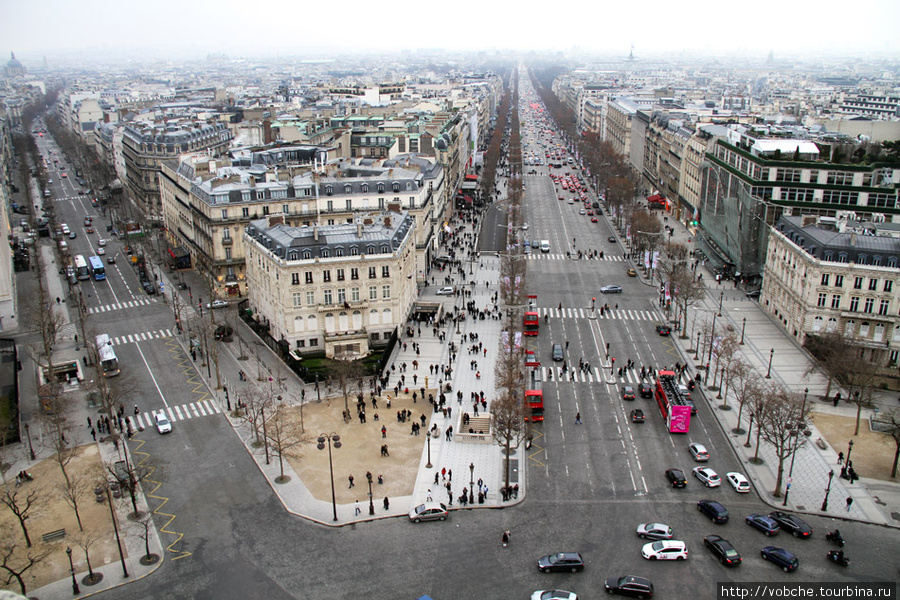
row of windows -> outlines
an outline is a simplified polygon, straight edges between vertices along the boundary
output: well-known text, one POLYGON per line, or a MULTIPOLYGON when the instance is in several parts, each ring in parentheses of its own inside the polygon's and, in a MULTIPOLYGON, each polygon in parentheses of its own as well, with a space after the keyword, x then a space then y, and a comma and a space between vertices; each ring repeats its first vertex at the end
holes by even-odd
MULTIPOLYGON (((335 269, 335 277, 337 281, 344 281, 346 278, 346 269, 342 268, 335 269)), ((304 284, 314 284, 314 275, 312 271, 304 271, 304 284)), ((322 273, 322 282, 332 282, 332 274, 331 270, 324 270, 322 273)), ((359 268, 349 268, 350 280, 359 280, 359 268)), ((390 278, 390 266, 385 265, 381 267, 381 278, 390 278)), ((291 273, 291 281, 292 285, 300 285, 300 272, 291 273)), ((375 266, 368 267, 368 278, 372 279, 376 278, 377 270, 375 266)))
MULTIPOLYGON (((870 323, 866 321, 861 322, 858 326, 855 320, 848 320, 844 326, 844 335, 847 337, 857 337, 865 339, 870 339, 870 331, 872 334, 871 339, 876 342, 883 342, 885 337, 886 329, 884 324, 876 324, 873 329, 870 323)), ((827 331, 832 332, 837 330, 838 325, 838 321, 835 317, 829 318, 826 323, 824 318, 820 316, 816 316, 813 321, 812 328, 812 332, 827 331)), ((900 326, 896 326, 893 332, 893 342, 900 342, 900 326)))
MULTIPOLYGON (((313 252, 309 249, 300 250, 292 249, 287 252, 287 259, 293 261, 302 259, 310 261, 313 257, 313 252)), ((332 250, 328 248, 321 248, 318 257, 323 258, 330 258, 332 255, 332 250)), ((339 246, 334 249, 334 257, 345 257, 345 249, 339 246)), ((358 256, 360 252, 359 247, 354 245, 349 248, 349 256, 358 256)), ((366 255, 372 255, 377 254, 375 245, 370 245, 366 247, 366 255)), ((390 246, 386 244, 380 245, 380 253, 387 254, 391 252, 390 246)), ((369 276, 374 278, 374 275, 369 276)), ((372 268, 370 266, 370 273, 372 268)))
MULTIPOLYGON (((330 185, 325 185, 325 191, 326 195, 334 195, 334 186, 330 185)), ((393 192, 398 192, 401 190, 401 186, 399 182, 395 182, 390 185, 393 192)), ((376 186, 376 193, 384 193, 385 189, 385 183, 378 183, 376 186)), ((369 193, 370 189, 369 183, 365 183, 360 186, 361 193, 369 193)), ((344 184, 344 193, 348 194, 352 193, 352 186, 349 184, 344 184)), ((405 189, 408 190, 414 190, 413 182, 406 182, 405 189)))
MULTIPOLYGON (((869 314, 873 314, 875 307, 875 298, 865 298, 863 302, 863 308, 862 312, 869 314)), ((886 299, 881 298, 877 314, 884 316, 889 314, 890 301, 886 299)), ((852 312, 860 312, 860 297, 854 296, 850 298, 849 310, 852 312)), ((817 307, 824 308, 828 305, 828 293, 819 292, 817 300, 817 307)), ((835 309, 840 309, 842 294, 832 294, 830 308, 835 309)))
MULTIPOLYGON (((865 277, 859 276, 853 277, 853 289, 860 290, 864 288, 865 277)), ((868 291, 878 291, 879 278, 868 278, 868 291)), ((840 274, 834 274, 834 287, 842 287, 844 282, 844 275, 840 274)), ((826 286, 831 286, 831 273, 823 273, 821 279, 821 285, 826 286)), ((889 279, 885 279, 883 285, 883 292, 891 293, 893 285, 893 280, 889 279)))
MULTIPOLYGON (((361 301, 360 287, 352 287, 349 291, 349 297, 346 288, 328 289, 322 290, 322 304, 326 306, 337 304, 341 305, 350 302, 357 303, 361 301)), ((311 290, 304 292, 292 292, 292 304, 295 309, 304 306, 304 296, 306 306, 317 306, 316 291, 311 290)), ((374 301, 379 299, 379 290, 378 286, 368 286, 368 299, 374 301)), ((381 286, 381 299, 391 299, 391 285, 387 284, 381 286)))

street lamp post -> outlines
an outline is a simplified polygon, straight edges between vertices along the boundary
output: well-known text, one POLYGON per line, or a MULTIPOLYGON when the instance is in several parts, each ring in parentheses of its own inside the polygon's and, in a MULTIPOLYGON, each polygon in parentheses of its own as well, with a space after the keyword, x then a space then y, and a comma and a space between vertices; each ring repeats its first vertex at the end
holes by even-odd
POLYGON ((699 360, 699 354, 701 339, 702 332, 698 332, 698 340, 695 348, 695 352, 694 361, 699 360))
POLYGON ((338 520, 336 509, 336 501, 334 480, 332 454, 332 444, 336 449, 341 447, 340 436, 336 433, 327 434, 323 433, 317 439, 317 449, 321 450, 325 448, 327 440, 331 486, 331 490, 333 510, 333 520, 336 521, 338 520))
POLYGON ((470 463, 469 467, 470 471, 470 476, 469 497, 469 503, 474 505, 474 463, 470 463))
POLYGON ((72 589, 74 595, 80 595, 80 589, 76 580, 75 575, 73 562, 72 555, 72 549, 67 546, 66 551, 70 565, 70 572, 72 579, 72 589))
POLYGON ((849 466, 850 464, 850 458, 852 451, 852 450, 854 443, 852 439, 849 442, 848 446, 848 450, 845 464, 849 466))
POLYGON ((427 449, 427 461, 426 468, 430 468, 429 469, 433 467, 431 460, 430 449, 430 441, 431 437, 430 435, 426 435, 427 449))
POLYGON ((129 575, 125 561, 123 552, 116 518, 110 489, 110 487, 107 483, 106 490, 107 498, 115 533, 119 555, 123 570, 124 577, 129 577, 129 575))
POLYGON ((770 357, 768 365, 767 373, 765 377, 767 379, 771 379, 771 369, 774 353, 774 349, 773 347, 770 351, 770 357))
POLYGON ((708 356, 706 363, 706 371, 704 379, 704 386, 708 383, 709 370, 709 366, 711 363, 711 355, 712 355, 715 336, 715 325, 717 316, 714 312, 712 323, 708 356))
POLYGON ((746 325, 746 318, 745 316, 742 320, 742 329, 741 336, 740 345, 744 345, 744 337, 746 325))
POLYGON ((24 426, 29 447, 30 457, 32 461, 36 459, 35 453, 33 449, 32 441, 30 435, 30 429, 29 424, 27 421, 24 426))
POLYGON ((828 476, 829 478, 827 487, 825 491, 825 497, 821 509, 822 513, 827 511, 829 495, 834 474, 834 470, 830 470, 828 476))
POLYGON ((723 301, 724 291, 723 289, 720 293, 719 305, 718 316, 721 317, 722 315, 723 301))
POLYGON ((375 515, 375 510, 373 502, 373 491, 372 493, 373 478, 371 472, 367 472, 366 476, 368 485, 369 509, 369 515, 375 515))

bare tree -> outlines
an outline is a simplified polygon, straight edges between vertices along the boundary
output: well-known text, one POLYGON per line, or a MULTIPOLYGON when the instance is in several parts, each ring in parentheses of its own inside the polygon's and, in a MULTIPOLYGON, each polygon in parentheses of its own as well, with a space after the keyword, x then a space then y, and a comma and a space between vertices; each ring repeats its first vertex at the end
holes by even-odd
POLYGON ((67 504, 74 510, 80 531, 84 531, 79 508, 79 504, 82 498, 90 492, 92 487, 90 482, 80 475, 76 473, 66 476, 64 483, 58 486, 60 493, 67 504))
POLYGON ((510 487, 510 458, 512 453, 521 443, 525 438, 527 430, 524 399, 513 391, 507 390, 491 402, 490 413, 492 418, 491 431, 493 437, 503 449, 504 455, 504 480, 506 489, 510 487))
POLYGON ((5 528, 0 534, 0 566, 7 575, 3 583, 8 586, 14 579, 18 583, 22 596, 27 596, 27 590, 24 575, 28 570, 42 562, 52 553, 52 548, 48 547, 38 550, 31 548, 30 543, 23 557, 18 545, 13 539, 13 533, 5 528))
POLYGON ((138 536, 144 541, 145 547, 145 554, 141 559, 142 564, 148 565, 154 563, 159 559, 158 555, 151 553, 149 543, 153 526, 153 513, 147 512, 131 522, 136 530, 138 536))
POLYGON ((765 394, 764 405, 759 414, 758 430, 764 440, 771 445, 778 461, 776 486, 773 492, 773 497, 781 497, 785 461, 793 455, 799 446, 799 438, 805 428, 809 413, 809 407, 805 406, 781 387, 769 386, 765 394))
POLYGON ((344 410, 349 412, 349 396, 350 390, 355 381, 361 378, 364 373, 364 368, 360 360, 344 360, 337 357, 331 364, 330 371, 336 379, 342 393, 344 400, 344 410))
POLYGON ((269 395, 265 395, 255 389, 249 388, 242 393, 240 399, 240 408, 243 412, 245 420, 250 423, 254 433, 255 439, 253 445, 257 447, 263 443, 260 437, 261 424, 260 421, 265 412, 272 404, 272 399, 269 395))
POLYGON ((887 432, 891 437, 895 444, 895 450, 891 473, 891 478, 896 478, 898 473, 898 461, 900 461, 900 410, 894 409, 880 418, 879 422, 887 425, 887 432))
POLYGON ((70 478, 67 467, 76 454, 75 449, 69 445, 65 435, 69 428, 67 413, 70 407, 70 403, 63 399, 60 386, 54 383, 45 387, 42 399, 44 406, 43 420, 47 422, 51 433, 50 437, 54 452, 53 458, 62 471, 66 487, 70 485, 70 478))
POLYGON ((102 575, 93 573, 92 564, 90 558, 90 549, 96 545, 101 539, 101 537, 92 533, 83 531, 71 536, 74 543, 84 552, 86 562, 88 569, 88 580, 93 583, 101 579, 102 575))
POLYGON ((667 243, 664 257, 659 264, 659 271, 663 280, 668 283, 670 295, 676 308, 676 313, 682 322, 682 339, 687 338, 687 321, 688 309, 705 297, 706 287, 702 280, 698 280, 687 264, 687 248, 681 244, 673 243, 667 243))
POLYGON ((298 448, 306 441, 300 429, 287 415, 285 407, 279 407, 274 412, 272 416, 268 421, 266 433, 270 450, 277 455, 279 462, 280 476, 275 479, 276 483, 284 483, 289 480, 284 476, 284 458, 295 456, 298 448))
POLYGON ((752 406, 754 399, 759 395, 761 387, 760 376, 739 353, 731 363, 729 370, 729 386, 734 390, 739 409, 737 420, 737 426, 733 429, 734 433, 740 434, 744 433, 741 423, 745 407, 752 406))
POLYGON ((720 389, 724 388, 722 395, 723 403, 720 407, 724 410, 730 410, 728 403, 728 390, 732 373, 732 368, 739 360, 740 356, 740 345, 738 340, 733 332, 727 332, 719 341, 716 352, 716 365, 722 367, 722 380, 720 383, 720 389))
POLYGON ((32 548, 32 543, 26 523, 31 516, 31 512, 38 512, 45 506, 47 499, 42 488, 32 487, 30 491, 20 494, 24 489, 5 481, 0 492, 0 502, 10 510, 19 522, 28 548, 32 548))

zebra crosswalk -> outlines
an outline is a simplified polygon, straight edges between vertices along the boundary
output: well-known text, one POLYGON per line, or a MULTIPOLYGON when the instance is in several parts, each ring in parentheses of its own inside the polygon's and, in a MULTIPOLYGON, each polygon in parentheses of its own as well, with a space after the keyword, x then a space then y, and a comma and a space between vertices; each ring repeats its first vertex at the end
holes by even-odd
POLYGON ((174 335, 172 329, 161 329, 159 330, 128 334, 116 337, 112 337, 111 341, 114 346, 129 343, 136 343, 138 342, 171 337, 174 335))
POLYGON ((145 306, 155 302, 155 301, 148 298, 139 298, 134 300, 122 302, 107 304, 95 307, 88 308, 88 314, 96 314, 129 308, 135 308, 139 306, 145 306))
POLYGON ((573 319, 594 318, 603 320, 612 319, 647 321, 660 321, 658 314, 654 311, 646 310, 616 309, 604 310, 602 316, 599 307, 595 310, 588 308, 570 308, 566 307, 561 309, 557 308, 539 308, 538 311, 540 317, 548 316, 550 318, 575 318, 573 319))
POLYGON ((163 413, 173 422, 214 415, 222 412, 221 408, 211 400, 204 400, 186 404, 167 407, 163 409, 140 413, 130 418, 137 423, 138 427, 148 428, 155 427, 155 415, 159 413, 163 413))
MULTIPOLYGON (((573 260, 562 253, 543 253, 534 251, 530 254, 525 254, 526 260, 573 260)), ((625 260, 619 255, 604 255, 604 258, 586 259, 581 260, 597 260, 615 262, 622 262, 625 260)))
POLYGON ((544 381, 551 382, 605 383, 612 377, 617 384, 628 385, 636 385, 641 383, 640 372, 635 372, 631 369, 624 369, 622 376, 618 376, 618 369, 593 367, 584 371, 577 369, 569 369, 564 373, 561 367, 553 366, 547 367, 541 366, 541 375, 544 381))

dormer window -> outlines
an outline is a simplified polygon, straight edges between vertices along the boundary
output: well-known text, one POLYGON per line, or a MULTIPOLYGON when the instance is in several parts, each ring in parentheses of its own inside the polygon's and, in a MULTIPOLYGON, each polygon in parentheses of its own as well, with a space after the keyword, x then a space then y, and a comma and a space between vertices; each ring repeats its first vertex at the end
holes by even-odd
POLYGON ((309 250, 304 250, 303 253, 303 259, 305 260, 309 260, 312 258, 311 253, 309 250))
POLYGON ((326 195, 330 196, 333 195, 333 187, 329 185, 330 186, 326 186, 325 189, 326 195))
POLYGON ((369 191, 369 185, 367 184, 363 184, 361 187, 362 194, 363 193, 368 193, 369 191))
POLYGON ((400 190, 400 185, 398 182, 394 182, 393 184, 392 182, 392 188, 393 192, 399 192, 400 190))
POLYGON ((390 251, 390 249, 388 245, 384 244, 381 247, 381 253, 389 253, 390 251))
POLYGON ((352 189, 351 185, 350 184, 346 184, 344 187, 344 193, 348 194, 351 193, 352 189))
POLYGON ((330 250, 326 248, 323 248, 321 251, 321 256, 322 258, 326 258, 330 257, 330 250))
POLYGON ((379 193, 383 193, 385 189, 385 187, 383 183, 378 183, 377 186, 377 192, 379 193))
POLYGON ((358 247, 354 246, 353 245, 350 249, 350 255, 352 256, 356 256, 359 254, 359 250, 358 247))

